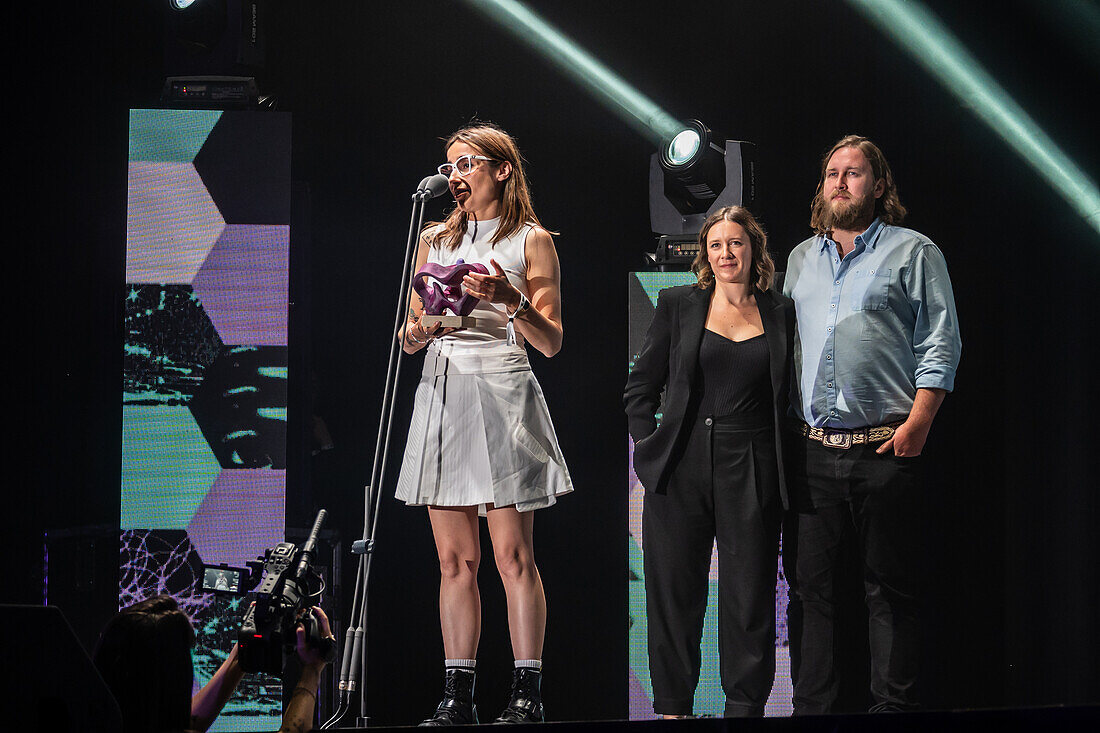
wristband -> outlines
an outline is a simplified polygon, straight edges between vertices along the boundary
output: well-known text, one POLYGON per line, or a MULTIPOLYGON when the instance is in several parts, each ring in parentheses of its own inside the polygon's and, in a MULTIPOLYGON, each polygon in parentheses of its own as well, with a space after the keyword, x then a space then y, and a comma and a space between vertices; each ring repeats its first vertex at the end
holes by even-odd
POLYGON ((513 313, 509 314, 506 326, 506 340, 508 345, 516 345, 517 341, 516 342, 514 323, 515 318, 526 312, 530 307, 530 302, 522 292, 520 292, 520 302, 516 309, 513 313))
POLYGON ((530 302, 524 294, 520 291, 520 301, 516 309, 509 317, 510 320, 523 315, 530 307, 530 302))

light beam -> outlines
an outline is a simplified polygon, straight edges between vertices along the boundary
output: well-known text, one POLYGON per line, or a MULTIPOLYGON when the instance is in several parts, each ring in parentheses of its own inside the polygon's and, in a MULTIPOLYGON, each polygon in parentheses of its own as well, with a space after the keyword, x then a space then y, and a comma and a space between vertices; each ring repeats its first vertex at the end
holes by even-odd
POLYGON ((901 0, 847 0, 906 51, 999 136, 1045 179, 1100 234, 1100 194, 1095 183, 1079 168, 981 66, 935 15, 918 2, 901 0))
POLYGON ((517 0, 466 0, 469 4, 529 46, 594 95, 635 129, 658 145, 673 138, 685 126, 559 31, 517 0))

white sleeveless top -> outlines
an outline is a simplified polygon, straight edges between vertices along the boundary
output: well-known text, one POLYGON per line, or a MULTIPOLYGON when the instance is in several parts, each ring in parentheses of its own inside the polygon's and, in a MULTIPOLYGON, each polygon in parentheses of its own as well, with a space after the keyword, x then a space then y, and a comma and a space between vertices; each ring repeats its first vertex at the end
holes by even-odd
MULTIPOLYGON (((534 227, 531 223, 524 224, 516 233, 499 241, 494 245, 491 240, 500 222, 499 218, 468 222, 467 231, 459 245, 452 249, 443 244, 433 244, 429 249, 427 262, 449 266, 461 259, 466 263, 482 263, 492 275, 496 273, 489 259, 495 260, 505 272, 509 282, 528 298, 526 277, 527 265, 525 254, 525 243, 527 235, 534 227)), ((479 321, 476 327, 457 332, 438 340, 450 344, 450 348, 457 352, 466 350, 461 346, 505 340, 508 314, 504 304, 480 301, 469 315, 479 321)), ((517 345, 524 346, 523 336, 517 331, 516 336, 517 345)), ((435 232, 442 231, 442 224, 435 232)))
MULTIPOLYGON (((552 505, 558 496, 571 492, 573 487, 541 389, 531 369, 521 333, 516 332, 517 344, 506 343, 507 311, 503 305, 479 302, 470 315, 479 320, 478 326, 431 341, 427 347, 395 496, 409 505, 478 506, 483 514, 488 505, 513 506, 522 512, 552 505)), ((483 263, 492 274, 491 258, 501 265, 511 284, 527 295, 525 241, 534 224, 529 223, 494 245, 489 242, 499 223, 499 219, 470 223, 459 247, 431 246, 426 261, 451 266, 460 259, 468 263, 483 263)))

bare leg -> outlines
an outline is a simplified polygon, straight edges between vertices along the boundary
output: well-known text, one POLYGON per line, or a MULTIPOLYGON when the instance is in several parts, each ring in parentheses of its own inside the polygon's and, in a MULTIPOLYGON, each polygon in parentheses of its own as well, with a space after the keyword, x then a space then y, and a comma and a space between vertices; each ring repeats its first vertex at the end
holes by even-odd
POLYGON ((441 576, 439 602, 441 627, 446 659, 475 659, 479 640, 481 619, 480 597, 477 585, 477 574, 480 556, 478 517, 477 507, 429 507, 429 514, 439 558, 441 576))
POLYGON ((488 525, 493 546, 495 562, 506 592, 510 636, 515 659, 542 659, 546 618, 546 604, 542 581, 534 561, 533 544, 533 512, 520 513, 512 506, 500 508, 490 508, 488 512, 488 525))

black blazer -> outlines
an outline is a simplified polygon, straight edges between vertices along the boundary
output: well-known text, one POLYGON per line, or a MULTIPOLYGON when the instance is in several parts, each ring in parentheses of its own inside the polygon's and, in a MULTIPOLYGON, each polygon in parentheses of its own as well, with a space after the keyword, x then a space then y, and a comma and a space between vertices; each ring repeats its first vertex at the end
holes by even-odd
MULTIPOLYGON (((684 426, 684 418, 697 378, 699 350, 713 288, 701 289, 692 284, 665 289, 660 292, 653 320, 626 384, 624 399, 629 431, 634 440, 634 470, 647 491, 665 494, 681 436, 685 437, 690 426, 684 426), (662 390, 664 394, 662 419, 659 428, 655 416, 662 404, 662 390)), ((770 288, 767 292, 756 291, 755 295, 769 349, 780 490, 784 508, 790 508, 783 457, 783 426, 788 410, 795 313, 793 300, 770 288)))

